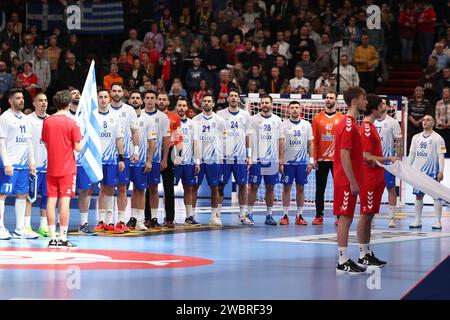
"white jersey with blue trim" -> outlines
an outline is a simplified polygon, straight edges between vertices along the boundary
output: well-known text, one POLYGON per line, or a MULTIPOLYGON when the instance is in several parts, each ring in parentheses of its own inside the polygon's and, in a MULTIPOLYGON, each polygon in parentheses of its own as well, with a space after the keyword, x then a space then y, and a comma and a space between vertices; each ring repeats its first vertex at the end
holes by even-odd
MULTIPOLYGON (((25 115, 21 112, 17 114, 10 109, 7 109, 0 117, 0 138, 5 138, 6 155, 12 167, 16 169, 28 169, 28 158, 27 147, 28 141, 31 137, 31 133, 25 115)), ((0 161, 0 167, 4 168, 3 161, 0 161)))
POLYGON ((156 140, 155 151, 154 155, 153 162, 160 163, 162 158, 163 138, 166 137, 170 137, 170 123, 168 118, 166 114, 158 109, 153 112, 144 112, 148 115, 154 119, 155 126, 156 130, 156 140))
POLYGON ((383 119, 376 119, 374 124, 379 134, 381 141, 382 145, 383 157, 396 157, 395 139, 400 139, 402 136, 401 128, 398 121, 388 115, 383 119))
POLYGON ((224 137, 226 134, 225 121, 215 113, 207 116, 203 112, 192 119, 195 126, 195 137, 193 138, 201 143, 201 158, 199 162, 209 164, 223 164, 224 137))
POLYGON ((279 150, 278 139, 284 138, 282 130, 282 121, 280 117, 274 114, 267 116, 263 116, 259 113, 251 117, 252 123, 252 140, 253 156, 252 162, 255 163, 267 164, 272 163, 278 163, 279 159, 279 150))
MULTIPOLYGON (((77 118, 80 118, 81 114, 81 112, 79 113, 77 117, 75 117, 75 113, 69 109, 68 114, 67 112, 68 117, 74 120, 75 121, 77 121, 77 118)), ((81 166, 81 157, 79 152, 75 151, 74 152, 77 164, 77 166, 81 166)))
POLYGON ((110 110, 118 115, 119 121, 120 119, 120 124, 123 129, 124 149, 124 157, 129 158, 133 155, 134 151, 134 147, 132 141, 132 136, 131 129, 138 129, 137 120, 137 116, 135 111, 133 107, 123 102, 120 107, 116 107, 109 105, 110 110))
POLYGON ((140 136, 139 145, 139 160, 136 162, 131 162, 131 166, 143 167, 148 158, 149 144, 149 140, 155 140, 157 135, 156 130, 154 119, 148 115, 143 111, 138 117, 137 115, 137 120, 139 131, 139 138, 140 136))
POLYGON ((300 121, 295 122, 289 119, 285 119, 282 124, 282 132, 284 136, 284 152, 285 160, 284 164, 290 164, 299 165, 308 164, 309 156, 314 156, 308 154, 308 142, 313 140, 312 128, 310 123, 304 119, 300 119, 300 121))
POLYGON ((432 133, 428 135, 423 133, 416 134, 412 139, 410 150, 410 157, 414 155, 414 160, 412 166, 417 169, 432 177, 436 177, 439 172, 439 154, 445 154, 446 150, 445 141, 440 135, 433 131, 432 133))
POLYGON ((194 142, 195 130, 195 126, 192 120, 188 118, 184 119, 181 119, 182 142, 183 147, 181 156, 182 158, 182 164, 194 164, 194 142))
POLYGON ((26 116, 30 130, 36 164, 37 172, 46 172, 47 168, 47 150, 42 140, 42 131, 44 119, 48 116, 40 117, 34 112, 26 116))
POLYGON ((99 111, 97 111, 100 130, 99 136, 101 141, 102 151, 102 164, 117 164, 118 152, 116 145, 116 138, 123 138, 123 129, 120 124, 121 123, 116 113, 109 111, 106 113, 102 113, 99 111))
POLYGON ((251 134, 252 130, 251 123, 251 116, 246 110, 240 109, 236 112, 231 112, 228 108, 220 110, 216 113, 225 120, 227 134, 225 138, 226 140, 224 146, 224 159, 230 161, 238 160, 236 161, 243 161, 242 162, 246 160, 247 153, 246 148, 246 136, 251 134))

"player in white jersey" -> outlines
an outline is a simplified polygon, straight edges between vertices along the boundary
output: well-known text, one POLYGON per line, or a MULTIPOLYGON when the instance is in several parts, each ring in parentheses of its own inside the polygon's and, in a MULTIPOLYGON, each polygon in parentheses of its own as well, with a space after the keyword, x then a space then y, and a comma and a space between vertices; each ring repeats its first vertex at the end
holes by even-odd
POLYGON ((102 151, 102 157, 103 179, 100 185, 100 194, 104 194, 102 198, 99 197, 99 220, 97 225, 94 230, 97 231, 104 231, 114 233, 123 233, 129 231, 122 220, 118 219, 116 225, 113 224, 114 196, 114 188, 119 184, 118 173, 124 171, 125 167, 123 135, 123 129, 119 118, 116 113, 111 111, 109 104, 109 95, 107 89, 100 89, 98 92, 98 113, 97 113, 100 130, 99 134, 102 151))
MULTIPOLYGON (((384 157, 394 157, 401 158, 402 152, 402 133, 398 121, 388 115, 387 112, 389 108, 389 100, 386 98, 382 98, 383 104, 382 103, 383 112, 380 118, 375 120, 374 124, 380 136, 383 154, 384 157)), ((385 185, 388 191, 389 212, 389 222, 388 226, 391 228, 396 228, 395 218, 397 199, 397 194, 395 184, 395 176, 385 170, 384 172, 385 180, 385 185)))
POLYGON ((282 122, 281 118, 272 113, 273 101, 271 95, 265 95, 261 97, 260 106, 261 112, 251 117, 252 123, 252 163, 249 174, 249 182, 252 186, 248 196, 248 215, 251 217, 253 206, 256 200, 256 195, 263 176, 266 190, 265 198, 267 209, 267 213, 265 223, 267 225, 277 225, 277 222, 273 219, 272 214, 274 199, 274 185, 279 183, 279 171, 282 171, 284 160, 283 156, 284 152, 283 135, 281 128, 282 122))
POLYGON ((187 99, 183 97, 180 97, 176 105, 175 110, 179 116, 181 121, 182 141, 183 146, 181 156, 181 163, 175 167, 175 185, 178 185, 180 180, 182 181, 183 187, 184 202, 186 211, 185 225, 196 225, 200 224, 196 220, 192 205, 193 197, 193 191, 196 181, 195 177, 194 154, 194 144, 195 128, 193 121, 185 116, 189 108, 187 99))
POLYGON ((145 113, 154 119, 156 131, 156 141, 154 157, 153 158, 152 169, 149 174, 148 181, 149 186, 146 192, 145 201, 145 223, 148 228, 157 228, 161 227, 158 221, 157 216, 159 205, 159 197, 158 186, 160 182, 160 173, 167 165, 167 159, 169 151, 170 135, 169 119, 166 114, 156 108, 156 93, 153 91, 147 91, 144 96, 145 113))
POLYGON ((193 118, 193 122, 196 127, 195 130, 196 135, 195 140, 194 154, 196 175, 196 183, 193 194, 193 207, 196 207, 198 189, 202 182, 205 175, 208 183, 211 189, 211 206, 212 210, 210 224, 214 226, 222 226, 221 216, 218 210, 219 198, 219 191, 218 187, 221 179, 223 158, 223 150, 224 136, 226 133, 225 122, 222 118, 212 111, 214 106, 214 98, 209 94, 205 94, 202 100, 202 113, 193 118))
MULTIPOLYGON (((40 209, 40 224, 36 234, 42 237, 49 237, 50 233, 47 222, 46 212, 47 198, 46 173, 47 169, 47 151, 45 145, 42 141, 41 136, 44 119, 49 116, 46 113, 48 105, 47 96, 41 92, 36 95, 33 100, 33 105, 36 111, 26 116, 31 134, 31 138, 33 146, 33 151, 35 156, 37 175, 36 177, 37 181, 37 193, 41 194, 40 209)), ((32 204, 27 197, 27 202, 25 218, 25 226, 31 234, 33 231, 31 225, 31 218, 32 204)))
POLYGON ((125 169, 118 173, 117 197, 118 215, 118 220, 126 228, 124 221, 125 221, 125 212, 127 204, 127 191, 130 180, 130 162, 136 162, 139 158, 139 132, 137 124, 137 118, 136 113, 132 107, 122 102, 123 94, 124 96, 123 85, 120 83, 112 83, 110 93, 111 97, 110 106, 110 110, 118 115, 123 132, 124 153, 125 161, 125 169))
MULTIPOLYGON (((444 156, 446 152, 445 140, 433 130, 435 123, 434 118, 430 115, 426 115, 422 121, 423 132, 413 136, 408 159, 408 163, 417 169, 440 182, 443 180, 444 165, 445 161, 444 156)), ((420 190, 414 189, 413 192, 416 196, 415 207, 415 221, 408 227, 413 228, 421 228, 422 226, 421 218, 423 206, 423 201, 424 193, 420 192, 420 190)), ((442 202, 436 198, 434 201, 435 221, 431 229, 442 229, 441 221, 442 211, 442 202)))
POLYGON ((240 108, 240 101, 239 92, 235 89, 231 89, 228 94, 228 107, 217 112, 225 121, 227 134, 225 138, 225 142, 224 163, 222 167, 222 181, 219 187, 220 200, 219 205, 219 212, 223 201, 223 194, 224 186, 228 183, 232 172, 236 183, 239 187, 240 222, 245 225, 253 225, 254 223, 251 219, 247 217, 247 204, 248 182, 248 169, 251 164, 251 119, 250 115, 247 111, 240 108))
POLYGON ((15 206, 16 222, 16 228, 12 236, 13 238, 34 239, 38 237, 36 233, 29 233, 24 224, 26 207, 26 201, 29 185, 29 174, 36 175, 36 166, 29 127, 24 114, 21 112, 24 108, 24 97, 21 89, 13 89, 9 92, 8 99, 11 108, 7 110, 0 116, 0 220, 0 240, 7 240, 11 238, 11 235, 4 225, 5 201, 7 196, 16 196, 15 206))
POLYGON ((127 224, 127 227, 140 231, 146 231, 144 211, 145 205, 145 191, 148 186, 148 176, 152 169, 152 164, 155 150, 156 138, 156 131, 154 119, 145 113, 141 108, 143 101, 140 91, 135 90, 130 93, 130 96, 128 102, 135 110, 137 116, 140 140, 139 145, 139 160, 131 163, 130 171, 133 184, 133 189, 131 197, 131 217, 127 224))
MULTIPOLYGON (((78 204, 80 215, 80 222, 78 232, 83 235, 98 235, 90 226, 88 222, 88 216, 91 199, 92 187, 99 181, 91 181, 81 164, 81 158, 80 153, 74 151, 77 162, 77 169, 76 186, 78 190, 79 197, 78 198, 78 204)), ((69 105, 69 109, 68 116, 78 122, 81 114, 79 112, 77 117, 77 111, 81 95, 79 89, 72 89, 70 92, 72 97, 71 101, 69 105)))
POLYGON ((296 187, 296 202, 298 211, 295 222, 296 225, 308 225, 302 216, 304 201, 304 185, 308 182, 307 177, 313 168, 314 164, 313 137, 311 124, 306 120, 299 118, 303 112, 303 108, 298 101, 291 101, 288 106, 289 118, 283 121, 282 126, 282 134, 284 137, 284 162, 282 179, 283 187, 283 193, 282 197, 283 207, 283 216, 279 222, 282 225, 288 225, 289 221, 288 212, 291 199, 291 190, 292 184, 295 179, 296 187))

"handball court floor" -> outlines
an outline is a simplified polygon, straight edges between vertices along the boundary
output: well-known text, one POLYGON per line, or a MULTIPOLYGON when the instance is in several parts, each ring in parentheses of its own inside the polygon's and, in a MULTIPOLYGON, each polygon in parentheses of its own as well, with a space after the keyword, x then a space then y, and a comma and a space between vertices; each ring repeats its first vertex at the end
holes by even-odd
MULTIPOLYGON (((336 230, 330 210, 326 210, 324 226, 311 226, 314 211, 309 207, 304 214, 309 226, 294 226, 294 211, 290 211, 291 222, 289 226, 264 226, 265 207, 261 205, 255 209, 256 225, 252 227, 238 226, 238 207, 224 204, 222 217, 225 227, 202 227, 192 228, 177 227, 175 233, 148 232, 148 236, 86 236, 70 235, 69 239, 78 245, 77 250, 47 250, 48 238, 32 240, 13 239, 0 242, 0 299, 121 299, 231 300, 352 299, 400 299, 450 254, 450 216, 448 208, 444 206, 443 231, 432 231, 433 216, 432 207, 424 207, 423 227, 421 231, 410 232, 408 226, 412 219, 412 206, 403 210, 396 229, 388 229, 386 213, 375 218, 375 232, 378 243, 371 245, 377 255, 388 262, 387 266, 376 272, 361 276, 337 275, 335 271, 337 256, 337 250, 333 238, 336 230)), ((208 224, 210 218, 207 199, 200 200, 197 217, 201 224, 208 224)), ((14 208, 7 205, 5 216, 6 226, 12 231, 15 223, 14 208)), ((177 199, 177 223, 183 223, 185 215, 181 199, 177 199)), ((71 227, 75 228, 79 221, 78 210, 72 208, 71 213, 71 227)), ((358 245, 349 245, 349 255, 353 260, 357 259, 358 245)), ((38 225, 38 208, 33 208, 32 225, 38 225)), ((282 209, 275 207, 274 216, 278 220, 282 209)), ((95 211, 91 211, 90 222, 94 222, 95 211)), ((356 216, 351 230, 355 232, 356 216)))

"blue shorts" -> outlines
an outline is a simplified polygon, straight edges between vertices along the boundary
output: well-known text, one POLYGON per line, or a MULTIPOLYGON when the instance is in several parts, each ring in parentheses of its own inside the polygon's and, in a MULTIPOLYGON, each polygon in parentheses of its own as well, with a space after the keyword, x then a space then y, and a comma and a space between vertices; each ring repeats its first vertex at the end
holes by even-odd
POLYGON ((118 184, 124 184, 129 185, 130 181, 130 175, 131 177, 130 170, 130 160, 129 158, 125 158, 125 169, 121 172, 119 172, 118 167, 117 165, 117 172, 118 184))
POLYGON ((175 167, 175 172, 174 170, 175 178, 174 185, 178 185, 180 180, 181 180, 183 185, 188 186, 192 186, 196 184, 195 171, 195 165, 191 164, 186 164, 182 165, 179 165, 175 167))
POLYGON ((218 186, 221 182, 222 168, 222 164, 208 164, 202 163, 200 166, 200 171, 197 177, 196 178, 196 184, 200 186, 202 182, 205 175, 206 174, 207 181, 209 186, 218 186))
MULTIPOLYGON (((261 184, 262 178, 263 176, 264 178, 264 183, 267 185, 274 185, 278 183, 279 183, 279 175, 278 173, 267 175, 262 175, 261 173, 262 165, 259 163, 255 163, 257 164, 252 164, 249 171, 249 183, 258 185, 261 184)), ((266 167, 265 165, 264 168, 266 167)))
POLYGON ((3 194, 10 195, 23 194, 27 194, 29 189, 29 173, 28 169, 13 169, 13 176, 7 176, 6 177, 3 166, 0 170, 0 193, 3 194))
MULTIPOLYGON (((417 196, 424 196, 425 194, 418 189, 414 188, 413 187, 413 191, 412 193, 417 196)), ((436 180, 437 180, 437 176, 436 175, 432 175, 426 174, 429 176, 436 180)))
POLYGON ((82 166, 77 166, 77 170, 76 185, 78 189, 88 190, 89 188, 90 190, 93 185, 93 183, 91 182, 84 169, 82 166))
POLYGON ((108 186, 115 186, 119 184, 118 181, 118 172, 119 172, 117 164, 104 164, 102 165, 103 171, 103 177, 102 184, 108 186))
POLYGON ((130 168, 130 172, 131 180, 133 183, 133 188, 139 190, 144 190, 147 188, 148 184, 148 173, 144 173, 144 167, 136 166, 131 166, 130 168))
POLYGON ((395 187, 395 181, 396 177, 388 171, 384 170, 385 184, 386 188, 390 188, 395 187))
POLYGON ((227 184, 231 176, 232 172, 237 185, 242 185, 247 184, 248 177, 247 166, 246 164, 236 163, 226 163, 222 165, 222 182, 223 184, 227 184))
POLYGON ((287 164, 285 165, 284 166, 284 173, 282 176, 282 183, 286 185, 292 185, 295 179, 295 183, 300 185, 304 185, 308 182, 307 175, 307 165, 304 164, 300 165, 287 164))
POLYGON ((160 163, 158 162, 152 162, 152 169, 147 176, 148 178, 147 184, 150 185, 158 185, 160 182, 160 163))
POLYGON ((38 172, 37 175, 37 191, 41 196, 40 210, 41 209, 42 209, 46 210, 47 200, 47 191, 46 176, 46 172, 38 172))

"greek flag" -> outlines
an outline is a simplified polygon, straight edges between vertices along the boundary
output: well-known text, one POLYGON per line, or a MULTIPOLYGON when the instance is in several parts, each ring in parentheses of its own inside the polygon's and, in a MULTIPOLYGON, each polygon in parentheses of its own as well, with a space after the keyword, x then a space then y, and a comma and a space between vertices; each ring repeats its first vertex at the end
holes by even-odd
POLYGON ((97 95, 96 79, 94 66, 96 62, 92 61, 79 103, 75 118, 80 120, 80 130, 83 137, 82 142, 83 147, 80 153, 80 163, 92 183, 97 183, 103 179, 101 142, 99 136, 100 128, 96 114, 98 108, 97 95))
POLYGON ((34 25, 41 31, 49 31, 56 27, 63 27, 65 23, 64 18, 64 9, 62 5, 56 3, 52 4, 46 4, 39 2, 31 2, 26 4, 26 20, 27 28, 34 25))
POLYGON ((109 34, 120 33, 124 31, 124 12, 122 4, 122 1, 113 1, 97 2, 89 1, 79 2, 81 13, 81 30, 74 30, 71 32, 82 34, 109 34))

